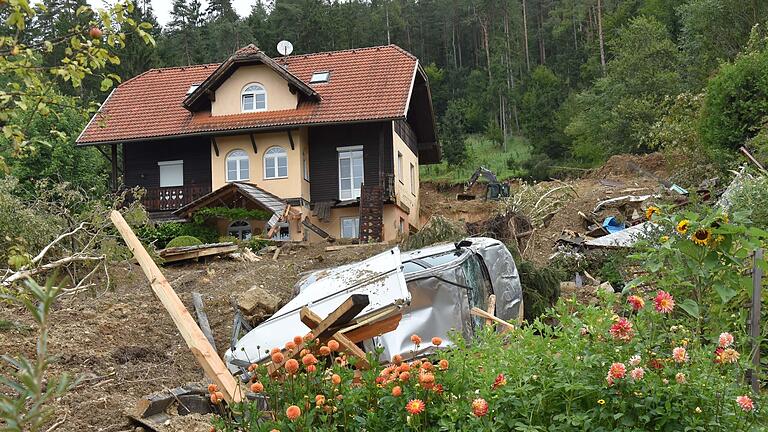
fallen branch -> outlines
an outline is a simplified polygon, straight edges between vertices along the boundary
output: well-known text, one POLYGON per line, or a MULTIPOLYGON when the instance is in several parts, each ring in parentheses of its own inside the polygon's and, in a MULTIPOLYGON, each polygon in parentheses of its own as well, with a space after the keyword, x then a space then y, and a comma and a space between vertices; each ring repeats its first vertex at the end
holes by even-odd
POLYGON ((4 285, 8 285, 19 280, 28 278, 75 262, 96 261, 101 261, 106 259, 106 255, 94 256, 76 254, 74 255, 57 260, 32 269, 17 271, 4 278, 0 283, 4 285))
POLYGON ((78 227, 71 231, 60 235, 50 243, 41 250, 38 255, 31 259, 30 263, 35 264, 42 260, 43 258, 50 249, 62 240, 73 235, 84 228, 87 223, 82 221, 78 227))

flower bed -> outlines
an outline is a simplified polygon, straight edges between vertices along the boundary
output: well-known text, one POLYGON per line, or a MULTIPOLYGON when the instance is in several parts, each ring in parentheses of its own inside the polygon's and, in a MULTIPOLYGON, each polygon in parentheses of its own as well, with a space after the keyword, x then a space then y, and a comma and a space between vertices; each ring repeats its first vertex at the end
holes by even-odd
MULTIPOLYGON (((742 379, 748 350, 745 338, 727 333, 699 336, 675 318, 675 297, 661 290, 652 297, 633 296, 625 299, 606 294, 602 306, 583 306, 571 301, 561 301, 548 315, 524 328, 501 334, 481 328, 473 341, 442 350, 430 358, 406 361, 396 355, 391 364, 380 365, 366 371, 357 371, 333 341, 299 354, 297 361, 289 361, 276 377, 267 377, 265 366, 252 366, 251 391, 268 398, 270 412, 259 411, 259 401, 223 408, 214 421, 216 431, 328 431, 349 430, 382 431, 505 431, 720 430, 764 430, 768 426, 760 398, 751 394, 742 379)), ((295 348, 302 338, 287 342, 286 348, 295 348)), ((214 387, 212 399, 219 403, 214 387)))

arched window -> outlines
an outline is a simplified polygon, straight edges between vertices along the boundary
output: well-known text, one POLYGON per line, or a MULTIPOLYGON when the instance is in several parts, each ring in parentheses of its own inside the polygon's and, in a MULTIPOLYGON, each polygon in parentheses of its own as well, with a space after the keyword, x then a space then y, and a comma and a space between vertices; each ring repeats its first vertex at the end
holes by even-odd
POLYGON ((281 147, 272 147, 266 151, 264 155, 264 178, 267 179, 284 178, 288 176, 287 169, 287 152, 281 147))
POLYGON ((247 221, 239 220, 231 223, 228 228, 228 235, 236 238, 240 240, 249 240, 252 236, 252 232, 251 225, 247 221))
POLYGON ((241 95, 241 106, 242 112, 253 112, 266 110, 267 105, 266 92, 263 86, 257 83, 253 83, 245 86, 241 95))
POLYGON ((226 158, 226 165, 227 169, 226 180, 227 182, 244 181, 249 179, 249 159, 247 153, 242 150, 238 149, 230 152, 226 158))

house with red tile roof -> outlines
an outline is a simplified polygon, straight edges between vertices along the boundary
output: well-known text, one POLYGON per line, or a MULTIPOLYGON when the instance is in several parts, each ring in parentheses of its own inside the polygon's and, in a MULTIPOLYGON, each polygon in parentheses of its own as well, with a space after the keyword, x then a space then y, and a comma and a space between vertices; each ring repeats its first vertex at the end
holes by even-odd
POLYGON ((256 208, 271 214, 269 220, 218 221, 219 231, 244 239, 256 235, 286 239, 315 241, 325 238, 359 238, 363 240, 391 240, 420 228, 419 205, 419 165, 440 162, 440 152, 427 77, 415 56, 394 45, 272 58, 252 44, 241 49, 223 63, 153 69, 126 81, 113 90, 75 142, 79 146, 97 146, 112 160, 112 184, 146 189, 142 200, 149 213, 158 218, 188 218, 201 208, 213 206, 256 208))

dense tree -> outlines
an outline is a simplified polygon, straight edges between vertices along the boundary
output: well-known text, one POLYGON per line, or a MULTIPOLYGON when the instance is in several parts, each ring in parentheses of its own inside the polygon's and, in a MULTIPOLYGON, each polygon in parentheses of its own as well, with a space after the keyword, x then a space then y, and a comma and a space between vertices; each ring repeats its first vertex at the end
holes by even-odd
POLYGON ((549 156, 555 158, 561 155, 565 149, 561 148, 554 135, 558 133, 557 124, 552 120, 568 93, 564 82, 545 66, 539 66, 534 69, 528 82, 521 101, 521 121, 524 133, 530 140, 534 148, 543 152, 549 156))
POLYGON ((600 161, 613 152, 645 150, 642 140, 650 126, 656 122, 660 115, 660 106, 666 97, 677 94, 680 88, 679 53, 663 25, 652 18, 639 17, 634 19, 620 31, 610 45, 614 57, 607 65, 607 75, 597 80, 594 86, 579 96, 579 103, 582 110, 573 119, 565 131, 574 139, 574 151, 576 156, 587 161, 600 161))
POLYGON ((736 61, 722 65, 719 73, 708 83, 701 125, 702 140, 707 144, 735 149, 745 144, 745 142, 758 134, 768 114, 768 41, 755 28, 753 42, 736 61))

